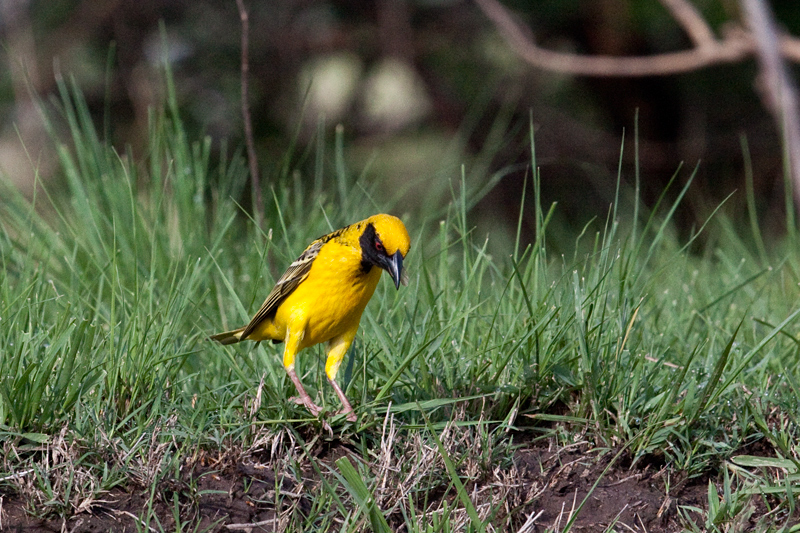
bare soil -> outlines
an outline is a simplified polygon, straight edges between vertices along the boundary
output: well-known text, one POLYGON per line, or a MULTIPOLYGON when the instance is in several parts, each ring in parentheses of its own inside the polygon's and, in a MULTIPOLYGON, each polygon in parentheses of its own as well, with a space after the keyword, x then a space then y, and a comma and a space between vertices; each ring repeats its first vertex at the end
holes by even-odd
POLYGON ((684 530, 677 512, 678 506, 691 506, 702 508, 707 506, 707 479, 677 480, 681 477, 673 472, 669 494, 666 489, 667 470, 649 465, 630 468, 623 463, 613 465, 605 472, 614 455, 607 452, 602 458, 593 457, 581 450, 555 452, 527 448, 516 453, 516 460, 527 465, 528 478, 534 483, 544 483, 541 494, 531 505, 531 509, 541 513, 536 522, 540 531, 547 529, 562 530, 589 493, 590 494, 572 525, 572 531, 601 532, 612 526, 619 531, 671 532, 684 530))
MULTIPOLYGON (((528 521, 527 532, 564 528, 587 494, 591 494, 572 525, 572 531, 603 532, 612 524, 617 531, 673 532, 682 530, 682 522, 677 510, 679 506, 706 507, 708 479, 681 479, 680 473, 670 472, 654 464, 630 466, 619 460, 606 470, 615 454, 591 452, 585 445, 554 450, 531 442, 514 452, 511 485, 517 488, 506 498, 515 502, 503 518, 517 530, 528 521)), ((308 494, 309 483, 291 483, 292 475, 279 475, 253 458, 245 462, 220 466, 206 460, 187 468, 180 478, 161 483, 149 526, 157 530, 177 530, 176 513, 185 531, 278 531, 286 525, 280 518, 288 512, 312 513, 312 499, 308 494)), ((143 489, 115 488, 84 510, 67 518, 49 519, 36 518, 27 503, 14 494, 0 495, 0 530, 12 532, 132 532, 146 529, 141 517, 147 517, 148 492, 143 489)), ((332 464, 336 458, 352 454, 349 446, 335 443, 317 451, 321 463, 332 464)), ((389 525, 402 531, 399 512, 389 516, 389 525)), ((481 494, 478 478, 466 485, 472 494, 481 494)), ((318 477, 314 469, 303 467, 303 478, 318 477)), ((453 492, 428 498, 446 498, 458 506, 453 492)))

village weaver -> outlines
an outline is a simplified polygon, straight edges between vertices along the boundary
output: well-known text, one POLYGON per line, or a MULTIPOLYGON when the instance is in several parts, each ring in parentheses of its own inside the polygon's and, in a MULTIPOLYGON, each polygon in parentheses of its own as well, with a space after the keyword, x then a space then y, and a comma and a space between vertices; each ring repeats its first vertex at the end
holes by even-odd
POLYGON ((383 269, 387 271, 398 289, 401 283, 407 284, 402 263, 410 248, 410 237, 402 221, 392 215, 378 214, 323 236, 313 241, 279 279, 258 311, 247 325, 238 329, 214 335, 210 338, 224 344, 230 344, 245 340, 271 340, 275 343, 285 342, 283 364, 299 395, 291 400, 303 405, 316 417, 321 410, 306 392, 295 371, 295 357, 302 349, 327 341, 328 349, 325 370, 329 381, 339 397, 348 420, 355 421, 356 416, 351 405, 335 379, 340 365, 356 334, 362 314, 376 287, 383 269))

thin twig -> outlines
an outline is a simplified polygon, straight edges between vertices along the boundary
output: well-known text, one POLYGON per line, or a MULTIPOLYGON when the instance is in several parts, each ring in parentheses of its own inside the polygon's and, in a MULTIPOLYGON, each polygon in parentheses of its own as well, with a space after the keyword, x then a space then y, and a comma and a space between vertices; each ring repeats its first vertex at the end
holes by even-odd
POLYGON ((529 515, 525 523, 520 528, 517 533, 528 533, 535 530, 535 523, 538 518, 544 513, 544 509, 538 511, 538 514, 534 511, 529 515))
POLYGON ((275 523, 279 521, 278 517, 273 518, 265 520, 259 522, 251 523, 244 523, 230 524, 225 526, 226 529, 231 530, 250 530, 256 527, 259 527, 275 523))
POLYGON ((0 478, 0 482, 3 482, 21 478, 30 473, 34 471, 32 468, 27 470, 13 474, 0 478))
POLYGON ((130 512, 122 510, 113 510, 114 513, 118 515, 125 515, 129 517, 143 526, 147 527, 151 532, 156 532, 157 530, 151 526, 142 519, 136 516, 130 512))
POLYGON ((256 222, 259 228, 263 228, 263 204, 260 183, 257 157, 254 145, 252 124, 249 106, 248 78, 249 74, 249 17, 243 0, 236 0, 242 27, 241 52, 241 102, 249 166, 254 197, 254 209, 256 222))

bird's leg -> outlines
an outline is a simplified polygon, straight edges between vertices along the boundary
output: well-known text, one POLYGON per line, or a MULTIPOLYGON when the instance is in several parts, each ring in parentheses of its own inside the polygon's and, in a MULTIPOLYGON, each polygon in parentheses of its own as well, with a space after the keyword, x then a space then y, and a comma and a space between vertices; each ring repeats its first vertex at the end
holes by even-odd
POLYGON ((290 400, 299 405, 304 405, 311 414, 316 417, 321 412, 321 408, 315 404, 313 402, 311 398, 305 390, 296 373, 293 366, 287 369, 287 373, 298 391, 299 397, 292 397, 290 400))
POLYGON ((283 359, 283 363, 289 377, 295 386, 300 396, 291 398, 291 401, 299 405, 304 405, 313 416, 317 417, 322 409, 314 403, 311 398, 305 390, 295 370, 295 359, 304 335, 304 330, 300 329, 295 332, 291 331, 287 332, 285 340, 285 349, 283 359))
POLYGON ((332 386, 336 392, 340 400, 343 405, 343 410, 339 413, 346 414, 348 421, 353 422, 357 422, 357 416, 352 407, 341 388, 333 378, 332 380, 329 376, 329 381, 332 386))
POLYGON ((357 421, 357 417, 350 403, 341 388, 335 380, 339 367, 343 359, 355 336, 356 330, 352 331, 333 339, 329 342, 329 349, 326 361, 326 372, 329 381, 336 392, 343 406, 343 410, 339 413, 347 415, 347 419, 352 422, 357 421))

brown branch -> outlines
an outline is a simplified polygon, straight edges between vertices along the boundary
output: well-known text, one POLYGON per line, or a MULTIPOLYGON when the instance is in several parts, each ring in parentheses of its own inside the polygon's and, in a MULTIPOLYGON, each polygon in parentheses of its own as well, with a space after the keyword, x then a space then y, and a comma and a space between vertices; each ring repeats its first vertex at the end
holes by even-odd
POLYGON ((800 206, 800 125, 797 92, 783 59, 783 50, 776 25, 769 7, 764 0, 741 0, 742 9, 755 43, 755 49, 760 69, 760 82, 758 86, 762 94, 762 99, 774 117, 783 144, 784 164, 792 179, 795 206, 800 206))
MULTIPOLYGON (((542 48, 529 38, 507 9, 497 0, 475 0, 476 4, 495 25, 511 47, 522 59, 535 68, 583 76, 606 77, 625 77, 658 76, 685 73, 714 65, 738 62, 755 54, 755 46, 751 34, 738 26, 727 32, 722 39, 717 39, 696 9, 685 0, 661 0, 665 6, 676 19, 695 45, 692 49, 646 56, 624 56, 584 55, 558 52, 542 48)), ((800 62, 800 39, 784 34, 781 38, 781 49, 788 59, 800 62)))
POLYGON ((254 210, 256 222, 259 228, 263 228, 263 203, 260 184, 257 157, 254 144, 252 124, 248 101, 249 100, 248 87, 249 63, 249 17, 243 0, 236 0, 242 26, 241 53, 241 103, 249 165, 251 176, 251 181, 254 197, 254 210))

